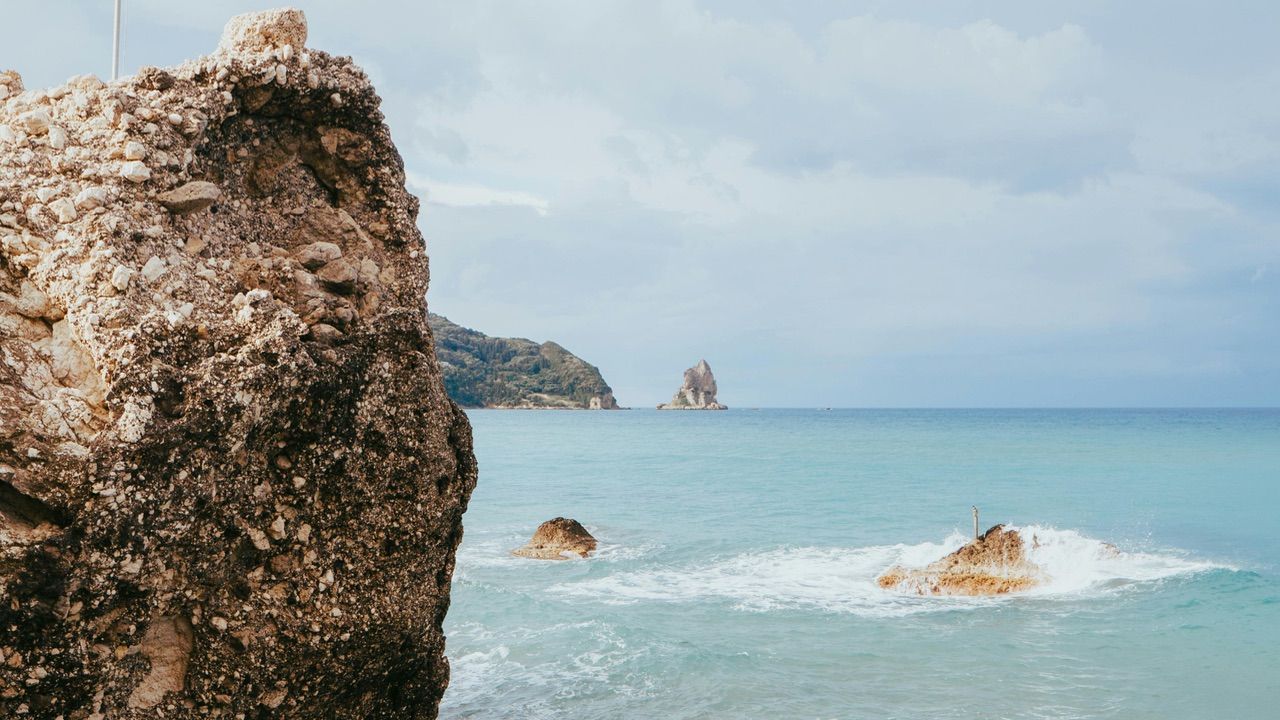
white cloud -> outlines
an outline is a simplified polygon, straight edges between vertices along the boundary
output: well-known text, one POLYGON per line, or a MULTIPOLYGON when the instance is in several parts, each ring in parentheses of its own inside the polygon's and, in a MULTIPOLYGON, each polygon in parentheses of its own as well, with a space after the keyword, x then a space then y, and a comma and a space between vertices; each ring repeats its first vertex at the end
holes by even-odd
POLYGON ((407 180, 410 188, 423 194, 425 201, 430 204, 462 208, 492 206, 510 206, 530 208, 540 216, 544 216, 550 211, 550 204, 548 200, 527 192, 496 189, 479 185, 467 185, 435 181, 412 172, 407 172, 407 180))
MULTIPOLYGON (((1250 374, 1280 358, 1279 289, 1265 270, 1280 260, 1275 167, 1280 151, 1280 52, 1267 33, 1280 12, 1273 4, 1214 7, 1214 33, 1189 9, 1164 5, 995 2, 971 4, 849 2, 833 9, 817 4, 567 1, 384 2, 352 13, 349 1, 299 0, 311 21, 312 44, 370 65, 414 189, 427 195, 423 227, 432 254, 432 306, 486 331, 555 339, 601 366, 614 385, 653 396, 621 398, 638 404, 664 399, 673 374, 705 354, 743 402, 794 403, 793 391, 833 403, 954 401, 995 402, 1007 376, 1023 378, 1021 400, 1071 397, 1073 387, 1125 388, 1153 382, 1134 402, 1179 394, 1198 377, 1211 388, 1195 396, 1231 400, 1230 387, 1246 388, 1253 402, 1280 402, 1280 381, 1250 374), (1155 16, 1160 32, 1135 33, 1155 16)), ((194 11, 157 0, 139 0, 126 20, 126 62, 166 63, 210 49, 226 15, 255 8, 248 0, 211 0, 194 11)), ((70 25, 58 46, 100 54, 87 23, 70 25)), ((39 34, 14 38, 14 57, 39 57, 39 34)), ((24 27, 61 27, 36 8, 24 11, 24 27)), ((56 57, 56 81, 80 62, 56 57)), ((1124 402, 1100 393, 1092 402, 1124 402)))

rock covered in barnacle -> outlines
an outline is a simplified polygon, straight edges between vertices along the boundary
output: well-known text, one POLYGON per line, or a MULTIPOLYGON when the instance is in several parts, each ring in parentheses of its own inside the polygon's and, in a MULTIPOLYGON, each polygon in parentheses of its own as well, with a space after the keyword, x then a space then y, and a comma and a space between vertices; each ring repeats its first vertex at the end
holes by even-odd
POLYGON ((476 478, 468 425, 444 392, 426 321, 427 268, 412 198, 372 86, 352 61, 305 49, 305 18, 296 10, 245 15, 231 21, 218 52, 171 69, 150 68, 110 84, 85 76, 45 91, 25 91, 16 72, 0 72, 0 689, 0 717, 70 718, 141 717, 431 718, 448 679, 441 631, 463 511, 476 478))
POLYGON ((1017 531, 1005 529, 1002 525, 996 525, 974 541, 926 567, 913 569, 896 566, 888 570, 878 578, 879 587, 926 595, 998 595, 1030 589, 1039 583, 1041 578, 1040 568, 1027 559, 1024 542, 1017 531))
POLYGON ((512 555, 535 559, 563 560, 575 557, 585 558, 597 548, 597 541, 577 520, 560 517, 541 523, 527 545, 512 551, 512 555))

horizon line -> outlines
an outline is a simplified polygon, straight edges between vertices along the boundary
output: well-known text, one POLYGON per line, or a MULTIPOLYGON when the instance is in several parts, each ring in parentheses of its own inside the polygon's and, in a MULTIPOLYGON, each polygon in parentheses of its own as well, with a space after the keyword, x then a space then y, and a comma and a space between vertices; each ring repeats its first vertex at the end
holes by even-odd
MULTIPOLYGON (((987 406, 814 406, 731 405, 724 410, 708 411, 713 413, 736 410, 870 410, 878 411, 891 410, 913 411, 928 410, 1280 410, 1280 405, 1187 405, 1113 406, 1015 406, 1011 405, 987 406)), ((555 407, 501 408, 497 407, 463 407, 464 410, 570 410, 587 408, 555 407)), ((619 406, 619 410, 659 410, 650 404, 640 406, 619 406)))

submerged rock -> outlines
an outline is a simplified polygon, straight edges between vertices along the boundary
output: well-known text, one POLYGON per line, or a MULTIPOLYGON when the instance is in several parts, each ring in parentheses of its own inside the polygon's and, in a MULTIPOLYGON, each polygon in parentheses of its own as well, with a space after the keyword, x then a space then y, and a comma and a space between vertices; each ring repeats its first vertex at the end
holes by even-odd
POLYGON ((719 403, 716 398, 717 385, 708 363, 703 358, 697 365, 685 371, 682 385, 673 398, 671 402, 658 405, 658 409, 669 410, 726 410, 726 406, 719 403))
POLYGON ((577 520, 558 517, 543 523, 538 527, 530 541, 523 547, 513 550, 512 554, 521 557, 537 559, 560 560, 568 559, 574 556, 584 558, 596 549, 597 541, 577 520))
POLYGON ((891 568, 878 578, 879 587, 926 595, 997 595, 1029 589, 1040 583, 1041 569, 1027 559, 1024 543, 1017 531, 1004 529, 1003 525, 996 525, 974 541, 941 559, 923 568, 911 569, 898 566, 891 568))
POLYGON ((467 417, 446 397, 426 321, 427 263, 416 223, 418 201, 405 190, 403 168, 367 77, 348 60, 306 49, 303 14, 289 9, 233 19, 216 55, 108 84, 86 75, 50 91, 24 92, 16 72, 0 72, 0 416, 0 717, 64 718, 329 717, 432 718, 449 676, 442 632, 462 515, 477 477, 467 417))

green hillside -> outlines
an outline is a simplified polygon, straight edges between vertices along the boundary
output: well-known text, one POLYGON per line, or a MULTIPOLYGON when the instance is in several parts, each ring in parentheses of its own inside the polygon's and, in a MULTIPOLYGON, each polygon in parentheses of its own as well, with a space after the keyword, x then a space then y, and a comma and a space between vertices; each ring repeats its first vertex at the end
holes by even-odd
POLYGON ((527 339, 494 337, 454 324, 441 315, 430 314, 429 320, 448 395, 464 407, 617 409, 618 405, 598 369, 554 342, 536 343, 527 339))

